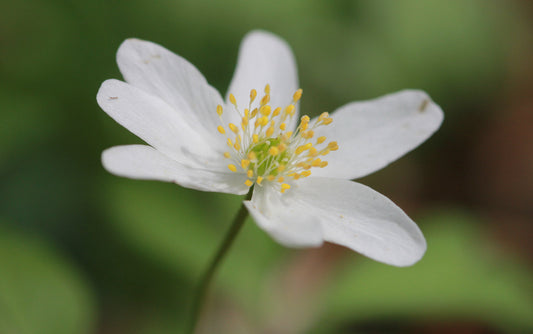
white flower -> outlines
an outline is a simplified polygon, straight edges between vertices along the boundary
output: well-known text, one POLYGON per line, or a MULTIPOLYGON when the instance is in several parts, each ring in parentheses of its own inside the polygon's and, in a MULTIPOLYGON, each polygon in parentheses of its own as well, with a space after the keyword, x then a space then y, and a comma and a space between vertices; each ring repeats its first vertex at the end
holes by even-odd
POLYGON ((126 40, 117 51, 117 62, 126 82, 112 79, 104 82, 97 95, 99 106, 114 119, 149 144, 112 147, 104 152, 102 158, 105 168, 116 175, 139 179, 149 179, 173 182, 185 187, 206 191, 244 194, 255 184, 252 200, 244 202, 257 224, 281 244, 292 247, 317 247, 325 241, 340 244, 378 261, 397 266, 407 266, 419 261, 426 249, 426 242, 417 225, 392 201, 368 187, 349 180, 364 176, 380 169, 419 145, 436 131, 443 119, 443 112, 423 91, 406 90, 369 101, 349 103, 333 112, 330 117, 326 112, 311 121, 307 115, 299 119, 299 101, 302 92, 298 87, 296 64, 289 46, 281 39, 267 32, 255 31, 245 37, 241 46, 236 70, 225 100, 188 61, 156 44, 135 39, 126 40))

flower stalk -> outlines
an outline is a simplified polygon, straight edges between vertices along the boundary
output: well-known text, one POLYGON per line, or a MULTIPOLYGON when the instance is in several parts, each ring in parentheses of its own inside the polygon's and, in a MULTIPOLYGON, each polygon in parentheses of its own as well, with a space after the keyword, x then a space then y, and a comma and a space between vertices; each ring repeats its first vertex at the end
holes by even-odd
MULTIPOLYGON (((210 283, 218 267, 224 258, 242 227, 248 215, 248 211, 243 203, 242 204, 231 225, 225 236, 223 241, 200 280, 196 293, 193 300, 191 316, 188 324, 186 333, 192 334, 196 328, 210 283)), ((251 199, 253 191, 253 187, 251 187, 244 200, 247 201, 251 199)))

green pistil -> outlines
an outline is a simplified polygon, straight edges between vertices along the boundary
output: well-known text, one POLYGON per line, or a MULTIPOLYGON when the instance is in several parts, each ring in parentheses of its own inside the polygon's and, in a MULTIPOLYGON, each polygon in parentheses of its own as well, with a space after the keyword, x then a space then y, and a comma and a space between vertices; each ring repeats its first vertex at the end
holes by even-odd
MULTIPOLYGON (((272 147, 277 147, 281 144, 281 140, 278 136, 278 138, 270 138, 264 139, 255 144, 250 147, 247 153, 254 152, 257 158, 257 162, 251 162, 249 169, 257 170, 256 175, 265 175, 268 170, 273 166, 278 166, 282 164, 286 164, 287 161, 289 161, 289 152, 286 151, 282 152, 275 156, 271 156, 269 153, 269 149, 272 147)), ((275 167, 269 174, 274 176, 278 176, 278 171, 275 167)))

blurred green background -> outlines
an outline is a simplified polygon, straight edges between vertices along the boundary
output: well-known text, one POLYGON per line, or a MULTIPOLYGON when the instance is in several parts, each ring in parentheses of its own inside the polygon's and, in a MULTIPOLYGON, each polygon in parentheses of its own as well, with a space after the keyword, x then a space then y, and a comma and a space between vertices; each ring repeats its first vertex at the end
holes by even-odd
POLYGON ((111 119, 96 105, 95 96, 101 81, 121 77, 114 59, 117 48, 125 38, 135 37, 156 42, 190 60, 223 95, 231 78, 241 38, 251 29, 267 29, 287 39, 296 56, 304 95, 301 111, 312 116, 355 100, 367 99, 406 88, 424 88, 446 113, 442 129, 422 147, 387 168, 361 180, 394 200, 419 224, 429 242, 426 257, 412 268, 393 268, 333 245, 311 250, 290 250, 277 245, 249 219, 212 286, 198 333, 524 333, 533 329, 532 261, 533 257, 533 4, 529 0, 376 1, 326 0, 245 1, 169 0, 156 1, 134 0, 83 1, 69 0, 5 0, 0 2, 0 334, 45 334, 179 333, 187 316, 195 283, 217 246, 242 200, 236 196, 202 193, 163 183, 122 179, 106 173, 100 165, 100 151, 115 145, 141 142, 111 119))

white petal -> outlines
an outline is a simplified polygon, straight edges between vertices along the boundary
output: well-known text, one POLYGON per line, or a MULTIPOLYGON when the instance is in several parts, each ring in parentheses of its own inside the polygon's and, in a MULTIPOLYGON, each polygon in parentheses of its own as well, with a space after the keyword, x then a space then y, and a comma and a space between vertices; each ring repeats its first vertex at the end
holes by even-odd
MULTIPOLYGON (((101 108, 120 124, 152 146, 166 155, 182 163, 208 169, 223 169, 222 147, 216 146, 183 119, 182 113, 178 113, 166 103, 159 98, 149 94, 129 84, 112 79, 104 82, 97 93, 97 101, 101 108)), ((223 137, 219 142, 224 143, 223 137)))
POLYGON ((340 108, 332 114, 333 121, 330 125, 319 127, 316 131, 316 136, 326 136, 328 140, 337 141, 340 149, 329 154, 324 158, 329 162, 328 167, 313 171, 313 175, 350 179, 358 178, 378 170, 399 158, 419 145, 432 135, 439 127, 443 119, 443 113, 439 106, 435 104, 425 92, 414 90, 405 90, 368 101, 351 103, 340 108))
POLYGON ((316 178, 310 177, 297 183, 282 196, 279 192, 279 188, 256 187, 252 201, 245 203, 257 224, 271 235, 277 241, 289 247, 312 246, 320 245, 323 240, 342 245, 380 262, 398 266, 409 266, 420 260, 426 249, 426 242, 419 228, 403 211, 387 198, 366 186, 350 181, 331 178, 316 178))
POLYGON ((311 219, 320 219, 324 240, 342 245, 380 262, 398 266, 409 266, 420 260, 426 249, 426 242, 419 228, 402 210, 386 197, 368 187, 358 183, 346 180, 327 178, 310 177, 298 183, 298 187, 291 188, 287 193, 294 192, 292 199, 288 200, 287 205, 292 206, 299 216, 305 215, 311 219))
POLYGON ((136 179, 157 180, 169 182, 174 182, 184 187, 203 191, 220 192, 236 194, 244 194, 248 191, 248 187, 244 185, 245 175, 236 173, 211 171, 197 168, 191 168, 173 160, 149 146, 141 145, 129 145, 109 148, 102 153, 102 162, 105 168, 110 172, 116 175, 136 179))
POLYGON ((216 127, 220 124, 216 111, 216 105, 223 105, 223 101, 218 91, 208 84, 206 80, 196 67, 183 58, 173 53, 159 45, 151 42, 134 39, 128 39, 122 43, 117 53, 117 62, 126 82, 145 91, 157 96, 174 108, 177 112, 181 113, 183 118, 190 126, 194 126, 199 132, 203 131, 203 135, 212 136, 216 134, 216 127))
MULTIPOLYGON (((236 98, 239 108, 241 111, 248 107, 251 89, 256 89, 258 94, 257 100, 264 95, 264 89, 266 84, 270 84, 271 88, 271 93, 270 104, 273 108, 280 107, 284 107, 291 103, 293 95, 298 88, 298 80, 296 63, 292 51, 286 42, 275 35, 262 31, 255 31, 246 35, 241 44, 236 69, 230 85, 227 94, 232 93, 236 98)), ((298 119, 297 113, 293 119, 298 119)))
POLYGON ((245 201, 244 203, 257 224, 261 228, 267 232, 272 238, 281 244, 288 247, 315 247, 320 246, 323 242, 321 227, 318 220, 312 217, 305 215, 300 215, 300 206, 292 206, 291 201, 286 201, 287 195, 281 196, 279 188, 275 189, 267 185, 263 186, 255 186, 254 193, 251 201, 245 201))

